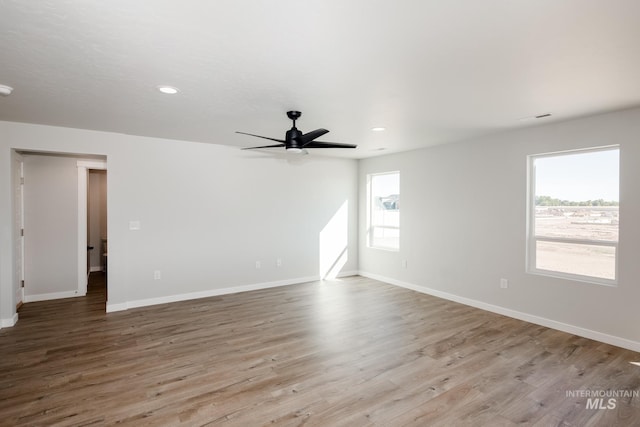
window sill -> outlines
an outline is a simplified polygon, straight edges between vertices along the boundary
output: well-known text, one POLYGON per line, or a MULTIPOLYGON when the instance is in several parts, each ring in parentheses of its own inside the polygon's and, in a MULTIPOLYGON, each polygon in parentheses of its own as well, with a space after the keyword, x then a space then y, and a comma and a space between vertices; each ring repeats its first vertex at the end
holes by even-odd
POLYGON ((619 286, 617 280, 603 279, 589 276, 585 276, 566 273, 558 272, 549 270, 529 269, 525 273, 539 276, 548 277, 578 282, 598 285, 610 287, 615 287, 619 286))
POLYGON ((372 249, 380 250, 390 252, 399 252, 399 248, 394 248, 378 246, 369 246, 368 244, 367 248, 372 249))

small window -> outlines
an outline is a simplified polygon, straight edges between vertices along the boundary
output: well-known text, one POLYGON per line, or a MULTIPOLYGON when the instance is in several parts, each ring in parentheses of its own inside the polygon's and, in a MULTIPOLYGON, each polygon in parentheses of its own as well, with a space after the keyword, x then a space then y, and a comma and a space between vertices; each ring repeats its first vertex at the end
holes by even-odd
POLYGON ((389 173, 374 174, 368 175, 368 247, 394 250, 399 250, 400 222, 400 176, 399 172, 387 172, 389 173))
POLYGON ((618 146, 531 156, 529 160, 530 177, 528 231, 528 272, 546 274, 565 278, 612 285, 617 283, 618 232, 619 226, 619 149, 618 146))

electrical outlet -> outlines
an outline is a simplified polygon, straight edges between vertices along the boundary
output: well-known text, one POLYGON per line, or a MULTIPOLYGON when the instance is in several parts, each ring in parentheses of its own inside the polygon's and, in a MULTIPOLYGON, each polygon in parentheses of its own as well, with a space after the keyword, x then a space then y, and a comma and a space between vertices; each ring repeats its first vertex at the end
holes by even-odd
POLYGON ((276 262, 276 266, 279 267, 283 266, 282 265, 282 260, 281 258, 277 258, 276 262))
POLYGON ((256 261, 255 263, 255 267, 256 269, 260 269, 261 267, 261 261, 256 261))
POLYGON ((155 270, 154 273, 154 280, 160 280, 161 278, 161 271, 159 270, 155 270))
POLYGON ((503 290, 504 289, 508 288, 508 280, 505 278, 501 278, 500 281, 500 286, 503 290))

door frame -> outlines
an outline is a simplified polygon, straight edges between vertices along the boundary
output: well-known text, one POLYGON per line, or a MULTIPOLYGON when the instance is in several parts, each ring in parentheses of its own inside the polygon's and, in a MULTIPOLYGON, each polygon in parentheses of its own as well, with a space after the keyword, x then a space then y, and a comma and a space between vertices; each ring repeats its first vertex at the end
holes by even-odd
POLYGON ((88 213, 88 170, 107 170, 107 162, 98 160, 94 161, 80 160, 77 161, 78 185, 78 280, 78 295, 84 296, 87 292, 88 279, 87 272, 87 262, 88 258, 87 245, 88 234, 87 229, 88 221, 87 217, 88 213))
POLYGON ((13 228, 14 238, 12 243, 14 251, 13 258, 14 271, 12 285, 12 290, 14 294, 16 310, 24 303, 24 261, 25 257, 24 220, 24 161, 22 155, 16 150, 12 150, 12 200, 14 204, 13 209, 13 228))

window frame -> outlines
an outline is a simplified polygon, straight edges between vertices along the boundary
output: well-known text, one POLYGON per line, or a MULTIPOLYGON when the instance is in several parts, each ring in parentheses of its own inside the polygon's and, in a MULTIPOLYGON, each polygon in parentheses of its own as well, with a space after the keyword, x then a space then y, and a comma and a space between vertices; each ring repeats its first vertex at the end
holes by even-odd
POLYGON ((527 240, 526 251, 526 272, 531 274, 564 279, 587 283, 609 286, 617 286, 619 275, 619 239, 615 242, 604 240, 578 239, 568 238, 536 236, 535 224, 536 206, 535 202, 536 192, 536 181, 535 160, 541 158, 603 151, 616 150, 621 151, 619 144, 591 148, 575 149, 546 153, 527 155, 527 205, 526 236, 527 240), (537 242, 566 243, 570 244, 611 247, 615 249, 614 272, 614 279, 610 279, 598 277, 537 268, 537 242))
POLYGON ((367 228, 366 232, 367 240, 367 247, 369 248, 394 252, 399 252, 400 248, 400 226, 373 225, 372 186, 373 178, 377 176, 392 175, 398 175, 398 194, 400 194, 400 171, 398 170, 384 172, 374 173, 367 174, 367 228), (375 229, 381 229, 398 230, 398 247, 382 246, 373 244, 373 236, 375 229))

